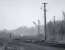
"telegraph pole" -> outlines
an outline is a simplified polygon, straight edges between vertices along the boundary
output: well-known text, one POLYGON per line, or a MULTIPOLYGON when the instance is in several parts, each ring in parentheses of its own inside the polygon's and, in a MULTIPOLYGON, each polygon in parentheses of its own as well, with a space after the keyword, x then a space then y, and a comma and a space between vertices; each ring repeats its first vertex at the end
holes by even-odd
POLYGON ((44 3, 41 4, 44 5, 44 10, 43 8, 44 16, 44 25, 45 23, 44 27, 45 37, 45 41, 47 39, 46 34, 46 4, 48 4, 44 2, 44 3))
POLYGON ((10 42, 11 40, 11 32, 10 34, 10 42))
POLYGON ((57 36, 55 29, 55 15, 54 17, 54 22, 53 20, 54 26, 54 40, 56 40, 56 34, 57 36))
POLYGON ((38 16, 38 34, 40 34, 40 21, 38 16))
POLYGON ((55 23, 55 15, 54 17, 54 25, 55 23))

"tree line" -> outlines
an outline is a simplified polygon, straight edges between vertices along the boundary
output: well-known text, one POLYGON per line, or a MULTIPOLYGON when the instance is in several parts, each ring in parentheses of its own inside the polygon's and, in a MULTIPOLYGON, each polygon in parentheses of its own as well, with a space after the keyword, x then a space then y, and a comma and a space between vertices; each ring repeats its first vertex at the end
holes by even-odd
POLYGON ((62 15, 63 19, 60 21, 55 21, 53 22, 51 21, 46 24, 47 35, 47 39, 50 40, 57 40, 61 41, 65 40, 64 37, 65 39, 65 12, 62 12, 63 17, 62 15), (55 22, 55 23, 54 24, 54 22, 55 22))

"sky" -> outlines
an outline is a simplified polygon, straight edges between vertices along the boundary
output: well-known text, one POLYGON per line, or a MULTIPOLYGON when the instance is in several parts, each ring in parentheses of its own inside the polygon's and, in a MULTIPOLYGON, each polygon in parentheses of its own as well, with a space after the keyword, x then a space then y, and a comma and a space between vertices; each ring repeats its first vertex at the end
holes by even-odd
MULTIPOLYGON (((40 22, 41 20, 41 24, 45 24, 44 23, 43 10, 39 9, 44 6, 41 4, 41 0, 0 0, 0 30, 5 29, 10 29, 8 30, 19 28, 17 27, 25 26, 30 27, 35 25, 31 22, 34 21, 37 23, 38 17, 39 17, 40 22)), ((57 20, 61 20, 62 18, 62 11, 65 11, 65 5, 64 7, 65 3, 65 0, 45 0, 47 1, 43 0, 44 3, 44 1, 48 3, 46 9, 47 7, 47 23, 49 21, 53 21, 53 16, 57 16, 56 17, 55 19, 57 20)))

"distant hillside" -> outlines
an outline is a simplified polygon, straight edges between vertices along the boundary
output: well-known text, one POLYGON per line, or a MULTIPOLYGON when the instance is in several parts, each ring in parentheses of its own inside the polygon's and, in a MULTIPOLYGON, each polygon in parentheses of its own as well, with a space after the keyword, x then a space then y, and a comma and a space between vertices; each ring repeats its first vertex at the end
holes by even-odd
POLYGON ((40 39, 44 38, 43 29, 43 27, 40 27, 40 31, 41 31, 39 35, 38 32, 37 27, 30 27, 32 28, 24 27, 19 27, 18 29, 12 30, 6 30, 0 31, 0 38, 10 38, 10 33, 12 38, 17 38, 22 37, 24 39, 40 39))
POLYGON ((22 37, 23 35, 23 39, 42 39, 43 38, 44 40, 44 35, 43 26, 41 26, 40 29, 40 34, 38 34, 38 28, 36 27, 30 27, 32 28, 24 27, 20 27, 17 29, 11 32, 14 33, 17 37, 18 35, 22 37))

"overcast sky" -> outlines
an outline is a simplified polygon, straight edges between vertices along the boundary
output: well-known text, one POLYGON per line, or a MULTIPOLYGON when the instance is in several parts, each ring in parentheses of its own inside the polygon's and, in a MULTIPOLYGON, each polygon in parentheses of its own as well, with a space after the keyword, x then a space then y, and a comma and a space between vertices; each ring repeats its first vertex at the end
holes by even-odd
MULTIPOLYGON (((44 18, 41 16, 43 15, 41 9, 40 9, 42 5, 41 6, 40 0, 0 0, 0 29, 5 29, 3 28, 11 29, 15 29, 21 26, 26 26, 30 27, 33 26, 32 21, 37 21, 38 17, 38 15, 40 19, 42 24, 44 23, 44 18)), ((62 18, 62 11, 65 11, 65 0, 48 0, 45 2, 49 3, 47 5, 47 21, 48 21, 52 20, 53 22, 53 16, 56 16, 56 20, 61 20, 62 18)))

